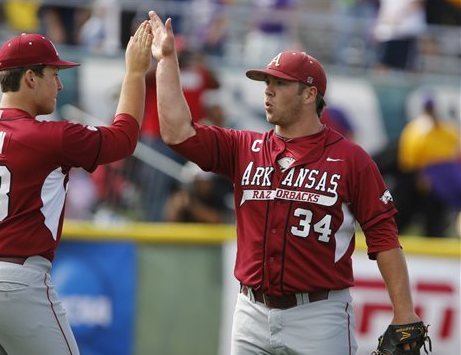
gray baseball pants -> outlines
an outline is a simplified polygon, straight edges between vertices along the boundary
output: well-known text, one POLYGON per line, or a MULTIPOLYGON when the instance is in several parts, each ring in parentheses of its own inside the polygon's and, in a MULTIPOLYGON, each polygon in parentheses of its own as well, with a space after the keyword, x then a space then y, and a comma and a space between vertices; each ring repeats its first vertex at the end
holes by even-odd
POLYGON ((79 353, 75 339, 70 327, 67 317, 61 303, 58 299, 50 277, 51 264, 49 260, 39 256, 34 256, 27 259, 23 265, 6 262, 0 262, 0 355, 23 355, 27 354, 42 355, 78 355, 79 353))
POLYGON ((269 309, 266 305, 254 301, 251 294, 247 296, 242 293, 238 295, 233 321, 231 344, 231 355, 354 355, 357 351, 357 345, 354 334, 355 320, 351 304, 351 297, 348 289, 336 291, 330 291, 328 299, 315 302, 302 304, 288 309, 269 309))

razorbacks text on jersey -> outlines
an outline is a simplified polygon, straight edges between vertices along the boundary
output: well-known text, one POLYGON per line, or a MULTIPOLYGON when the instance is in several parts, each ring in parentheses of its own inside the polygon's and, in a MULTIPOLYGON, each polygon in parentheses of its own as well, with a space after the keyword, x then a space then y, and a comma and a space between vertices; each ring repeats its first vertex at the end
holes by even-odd
POLYGON ((372 259, 377 252, 398 247, 397 231, 393 217, 396 212, 392 200, 376 165, 363 149, 329 128, 315 135, 287 140, 277 136, 273 131, 262 133, 235 130, 211 126, 206 126, 195 123, 196 135, 172 148, 199 165, 202 169, 222 174, 230 178, 234 184, 234 200, 236 212, 238 243, 235 275, 242 284, 257 288, 273 295, 329 289, 342 289, 353 285, 353 277, 351 256, 355 245, 355 227, 357 221, 365 233, 369 254, 372 259))

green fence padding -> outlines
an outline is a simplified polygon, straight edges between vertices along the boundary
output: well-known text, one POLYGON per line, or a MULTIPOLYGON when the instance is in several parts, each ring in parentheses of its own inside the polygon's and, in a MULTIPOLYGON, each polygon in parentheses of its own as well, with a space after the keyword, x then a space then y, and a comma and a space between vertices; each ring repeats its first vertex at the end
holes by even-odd
POLYGON ((138 275, 137 314, 135 334, 136 349, 134 355, 216 355, 218 351, 219 334, 221 314, 222 284, 222 245, 147 245, 139 245, 138 260, 138 275))

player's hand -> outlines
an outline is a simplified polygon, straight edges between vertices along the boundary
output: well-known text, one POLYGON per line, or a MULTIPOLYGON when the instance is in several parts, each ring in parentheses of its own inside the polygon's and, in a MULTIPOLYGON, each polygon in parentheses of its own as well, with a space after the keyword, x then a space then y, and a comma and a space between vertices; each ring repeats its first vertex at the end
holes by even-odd
POLYGON ((174 33, 173 32, 171 18, 167 19, 164 24, 158 15, 153 11, 149 11, 150 24, 153 36, 153 39, 151 49, 153 57, 158 61, 175 53, 174 33))
POLYGON ((145 20, 139 26, 135 33, 130 39, 128 43, 125 55, 127 71, 133 73, 138 73, 145 74, 150 66, 152 57, 151 48, 153 37, 152 35, 149 21, 145 20))
MULTIPOLYGON (((410 312, 407 314, 401 314, 397 315, 395 314, 393 319, 392 320, 391 325, 395 325, 395 326, 409 323, 413 323, 420 322, 421 320, 419 316, 414 312, 410 312)), ((417 344, 418 343, 414 342, 410 344, 404 344, 402 349, 408 351, 414 348, 417 344)))

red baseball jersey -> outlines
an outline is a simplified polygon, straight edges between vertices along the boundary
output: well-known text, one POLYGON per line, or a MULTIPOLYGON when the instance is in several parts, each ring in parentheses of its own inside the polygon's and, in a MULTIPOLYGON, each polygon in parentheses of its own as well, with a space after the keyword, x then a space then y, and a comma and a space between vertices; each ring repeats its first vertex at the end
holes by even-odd
POLYGON ((0 256, 26 256, 40 255, 52 260, 61 236, 65 200, 70 168, 81 167, 91 172, 99 165, 117 160, 127 156, 133 152, 137 142, 139 127, 135 119, 125 114, 117 115, 111 127, 92 127, 63 121, 57 122, 39 121, 24 111, 15 109, 0 109, 0 256))
POLYGON ((237 229, 237 253, 235 269, 235 276, 243 284, 262 289, 269 294, 275 295, 298 292, 311 292, 324 289, 342 289, 353 285, 352 255, 355 244, 355 229, 357 220, 365 234, 370 257, 374 258, 377 252, 400 247, 394 217, 396 211, 390 194, 375 163, 361 147, 347 140, 334 130, 327 128, 315 135, 288 140, 277 136, 273 131, 262 133, 235 130, 211 126, 206 126, 195 123, 196 135, 172 148, 198 164, 203 169, 225 175, 233 181, 237 229))

